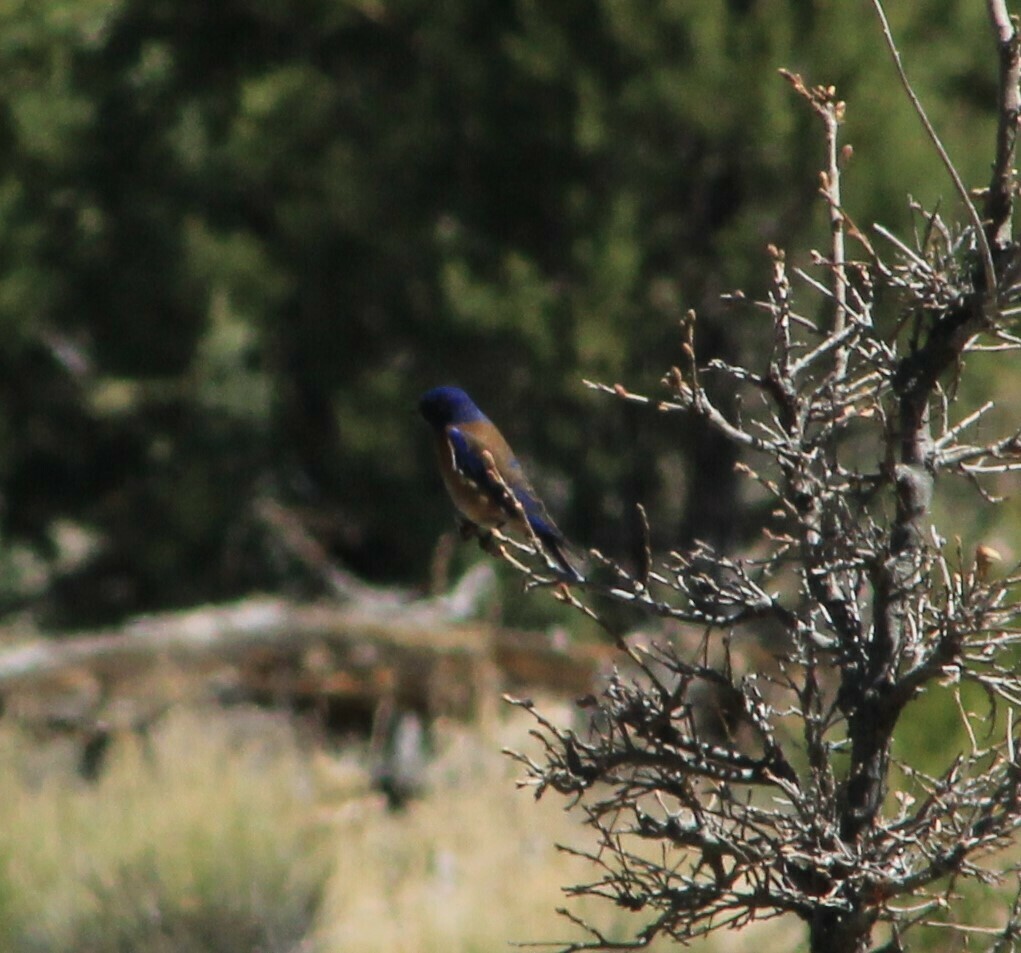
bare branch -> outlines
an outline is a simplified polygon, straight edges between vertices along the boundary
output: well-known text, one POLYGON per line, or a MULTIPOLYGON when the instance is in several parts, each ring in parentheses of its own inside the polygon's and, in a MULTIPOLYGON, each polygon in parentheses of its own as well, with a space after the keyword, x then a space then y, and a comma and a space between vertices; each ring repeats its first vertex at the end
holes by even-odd
MULTIPOLYGON (((841 190, 841 169, 838 152, 838 132, 845 115, 845 103, 837 99, 834 87, 816 87, 809 89, 799 75, 781 69, 781 74, 790 82, 796 91, 806 99, 824 123, 827 167, 820 175, 820 191, 828 205, 831 233, 833 297, 834 308, 831 339, 841 337, 847 318, 847 277, 845 269, 845 217, 842 209, 841 190)), ((835 344, 836 350, 833 374, 836 379, 842 378, 846 372, 847 354, 841 346, 835 344)))
POLYGON ((969 193, 909 81, 887 19, 881 0, 871 0, 880 20, 882 31, 903 87, 937 152, 974 227, 976 240, 979 247, 987 293, 992 294, 996 288, 996 275, 991 252, 982 221, 972 201, 969 193))
MULTIPOLYGON (((1015 709, 1020 707, 1021 567, 1004 572, 991 546, 948 545, 934 522, 935 475, 942 470, 965 476, 986 497, 985 476, 1021 470, 1021 431, 964 444, 980 422, 991 428, 991 404, 956 411, 964 355, 989 345, 1016 348, 1021 342, 998 325, 1016 309, 1021 286, 997 288, 993 267, 1008 264, 1019 45, 1001 0, 988 0, 1001 51, 1001 112, 989 223, 984 226, 905 74, 880 0, 872 0, 903 85, 962 197, 972 224, 963 228, 910 202, 915 232, 906 239, 878 225, 879 251, 860 234, 842 205, 841 103, 832 89, 783 74, 823 122, 827 161, 820 182, 831 228, 831 248, 801 269, 771 245, 768 291, 758 302, 731 293, 734 319, 770 320, 769 350, 746 362, 698 359, 694 311, 683 320, 679 355, 663 376, 667 399, 648 397, 620 384, 587 386, 670 418, 691 413, 745 452, 735 469, 748 483, 760 532, 742 558, 700 542, 655 556, 649 515, 640 510, 645 545, 635 568, 593 550, 594 573, 578 586, 522 566, 526 588, 550 587, 558 599, 599 622, 603 604, 626 606, 652 621, 641 634, 614 635, 622 662, 598 696, 585 697, 583 727, 562 729, 529 704, 543 749, 539 758, 515 754, 537 796, 556 791, 582 812, 598 846, 582 853, 595 873, 568 894, 600 898, 647 916, 631 942, 640 947, 659 937, 682 944, 720 928, 790 913, 809 925, 812 953, 863 953, 877 924, 889 924, 893 953, 906 933, 923 922, 988 936, 1005 952, 1019 933, 1020 890, 1006 928, 954 923, 946 917, 968 880, 996 889, 999 876, 989 860, 1021 830, 1021 770, 1016 759, 1015 709), (924 692, 956 714, 963 741, 940 768, 923 770, 914 752, 900 752, 893 742, 909 703, 924 692), (737 393, 741 413, 724 414, 703 384, 704 377, 737 393), (847 260, 848 238, 866 247, 866 262, 847 260), (899 309, 889 327, 876 302, 899 309), (974 242, 980 247, 984 277, 975 275, 974 242)), ((586 937, 563 950, 620 948, 620 944, 575 916, 586 937)))
POLYGON ((1015 25, 1008 12, 1005 0, 987 0, 987 6, 998 44, 1000 75, 999 79, 998 124, 992 176, 985 207, 987 220, 986 231, 989 244, 996 250, 1006 249, 1012 241, 1012 223, 1013 201, 1017 186, 1015 164, 1016 143, 1019 117, 1021 113, 1021 48, 1015 25))

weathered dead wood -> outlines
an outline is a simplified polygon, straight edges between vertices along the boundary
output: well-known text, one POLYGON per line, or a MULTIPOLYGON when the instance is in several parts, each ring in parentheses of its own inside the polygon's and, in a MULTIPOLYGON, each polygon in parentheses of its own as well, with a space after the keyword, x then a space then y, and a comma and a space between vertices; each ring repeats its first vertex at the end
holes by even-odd
POLYGON ((495 697, 506 687, 580 695, 590 690, 605 655, 598 647, 557 650, 543 633, 512 632, 470 619, 492 588, 492 570, 481 565, 466 575, 447 596, 414 600, 392 590, 361 588, 357 597, 343 602, 300 603, 268 597, 138 618, 122 627, 56 637, 38 637, 0 650, 0 693, 11 696, 36 695, 36 711, 69 692, 84 698, 81 715, 89 718, 113 696, 139 695, 131 686, 158 684, 154 675, 174 671, 174 686, 215 682, 244 697, 287 703, 331 702, 371 711, 385 697, 429 715, 448 714, 467 718, 477 713, 483 694, 495 697))

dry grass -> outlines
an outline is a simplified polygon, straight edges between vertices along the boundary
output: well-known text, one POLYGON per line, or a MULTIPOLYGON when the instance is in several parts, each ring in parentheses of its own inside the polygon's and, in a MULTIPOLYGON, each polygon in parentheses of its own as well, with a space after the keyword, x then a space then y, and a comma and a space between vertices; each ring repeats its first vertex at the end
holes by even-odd
MULTIPOLYGON (((591 865, 557 850, 557 842, 579 848, 589 843, 577 812, 565 812, 563 799, 550 796, 536 803, 530 790, 516 790, 517 767, 499 753, 502 746, 527 746, 531 721, 516 713, 500 726, 499 736, 481 737, 477 732, 446 725, 432 775, 431 795, 399 814, 388 813, 373 801, 351 802, 338 808, 330 821, 339 849, 336 871, 328 883, 315 939, 320 953, 357 950, 362 953, 423 953, 427 951, 474 953, 512 949, 511 943, 579 939, 580 931, 554 911, 566 902, 561 887, 596 876, 591 865)), ((624 939, 645 921, 644 914, 629 914, 605 903, 568 903, 573 912, 598 925, 608 936, 624 939)), ((705 950, 748 949, 763 930, 752 930, 698 947, 705 950)), ((787 949, 795 949, 802 932, 795 924, 766 926, 771 941, 783 936, 787 949)), ((660 943, 647 948, 653 951, 676 949, 676 945, 660 943)))
POLYGON ((323 951, 357 950, 396 953, 431 950, 464 953, 505 948, 508 941, 560 938, 571 931, 553 910, 562 901, 559 886, 587 874, 583 866, 555 850, 554 842, 578 842, 578 824, 552 800, 536 804, 528 791, 515 790, 512 765, 498 754, 499 743, 487 743, 467 731, 453 731, 447 734, 433 772, 432 795, 399 814, 390 814, 369 802, 339 810, 332 824, 339 847, 336 872, 327 886, 318 936, 323 951))
MULTIPOLYGON (((582 845, 579 817, 552 798, 538 802, 514 786, 515 769, 498 749, 524 743, 528 722, 514 715, 485 736, 461 726, 440 724, 428 796, 396 814, 368 790, 366 770, 356 752, 331 755, 299 745, 287 720, 253 712, 240 717, 215 711, 180 711, 167 718, 147 740, 127 736, 115 743, 107 769, 96 784, 80 781, 58 748, 40 746, 9 725, 0 725, 0 949, 16 953, 458 953, 511 949, 508 942, 576 938, 577 930, 553 912, 564 901, 560 887, 592 876, 591 867, 554 849, 555 842, 582 845)), ((700 949, 753 949, 756 942, 796 949, 802 930, 791 922, 725 936, 700 949)), ((572 908, 618 937, 635 928, 632 915, 605 905, 572 908)))
POLYGON ((305 765, 284 729, 273 719, 261 719, 247 731, 238 724, 195 712, 172 716, 149 738, 126 737, 114 744, 108 767, 97 784, 87 784, 13 728, 0 733, 0 754, 6 767, 0 778, 0 855, 6 858, 1 894, 3 949, 18 953, 112 953, 121 951, 223 953, 292 951, 307 931, 327 869, 308 837, 312 794, 305 765))

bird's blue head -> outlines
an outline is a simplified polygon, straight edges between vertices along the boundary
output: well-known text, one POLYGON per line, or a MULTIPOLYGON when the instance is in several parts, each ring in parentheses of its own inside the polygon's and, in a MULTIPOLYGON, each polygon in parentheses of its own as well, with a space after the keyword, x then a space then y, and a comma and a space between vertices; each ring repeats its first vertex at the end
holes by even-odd
POLYGON ((466 392, 459 388, 450 386, 444 386, 431 389, 421 396, 419 403, 419 410, 428 423, 439 430, 450 424, 460 424, 488 420, 474 403, 466 392))

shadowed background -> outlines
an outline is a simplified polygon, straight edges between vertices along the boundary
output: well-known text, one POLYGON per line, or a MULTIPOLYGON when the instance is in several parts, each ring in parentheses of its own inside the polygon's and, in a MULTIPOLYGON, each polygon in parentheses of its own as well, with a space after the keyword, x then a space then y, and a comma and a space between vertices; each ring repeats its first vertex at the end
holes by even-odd
MULTIPOLYGON (((703 354, 736 359, 757 345, 754 325, 722 309, 720 292, 764 288, 768 241, 796 251, 825 240, 825 219, 813 193, 820 148, 810 117, 775 73, 780 65, 836 86, 851 103, 847 135, 857 152, 846 181, 847 201, 862 222, 905 223, 907 191, 930 203, 950 190, 897 86, 878 36, 857 4, 663 1, 641 11, 607 0, 555 4, 444 2, 286 4, 48 0, 0 8, 0 485, 3 541, 0 594, 6 609, 33 607, 51 624, 78 626, 297 582, 254 513, 261 498, 288 504, 332 556, 365 577, 425 585, 436 538, 452 525, 414 400, 428 385, 461 384, 508 435, 568 536, 626 559, 638 543, 633 502, 647 505, 661 547, 705 538, 729 545, 742 533, 731 451, 691 424, 669 429, 588 394, 582 376, 649 390, 678 356, 677 317, 696 307, 703 354)), ((896 12, 895 26, 920 94, 930 105, 968 184, 981 184, 987 171, 970 142, 991 136, 993 67, 981 4, 930 0, 896 12)))

